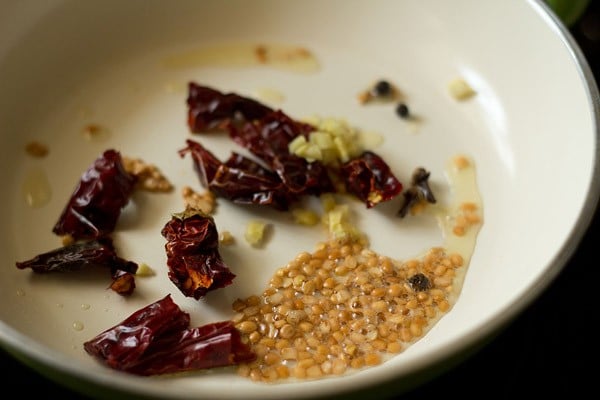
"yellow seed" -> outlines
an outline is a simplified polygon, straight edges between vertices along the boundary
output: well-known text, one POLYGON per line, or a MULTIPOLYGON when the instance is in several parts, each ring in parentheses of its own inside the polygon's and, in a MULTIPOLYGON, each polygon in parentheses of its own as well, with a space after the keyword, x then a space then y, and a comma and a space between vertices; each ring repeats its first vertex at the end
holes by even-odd
POLYGON ((463 169, 469 166, 470 164, 469 160, 464 156, 455 156, 453 160, 454 165, 459 169, 463 169))
POLYGON ((422 303, 426 301, 429 297, 430 296, 426 293, 428 292, 420 292, 418 293, 417 294, 417 300, 422 303))
POLYGON ((463 265, 464 261, 461 255, 456 253, 455 253, 451 255, 450 256, 450 260, 455 267, 460 267, 463 265))
POLYGON ((465 217, 469 225, 473 225, 478 223, 481 222, 481 219, 479 215, 475 214, 466 214, 465 217))
POLYGON ((288 339, 294 336, 296 329, 290 324, 285 323, 279 330, 281 337, 288 339))
POLYGON ((277 354, 273 352, 268 352, 270 353, 265 354, 263 358, 266 365, 272 365, 278 363, 280 360, 280 356, 277 354))
POLYGON ((258 381, 262 380, 262 374, 259 369, 254 368, 250 371, 249 375, 250 379, 251 379, 254 381, 258 381))
POLYGON ((249 365, 245 364, 240 364, 237 371, 239 375, 245 377, 249 377, 250 373, 250 369, 249 365))
POLYGON ((362 368, 365 364, 365 359, 362 357, 359 357, 352 359, 350 364, 352 368, 359 369, 357 368, 362 368))
POLYGON ((366 365, 368 366, 372 366, 380 364, 382 360, 381 359, 380 355, 377 353, 370 353, 365 355, 364 360, 366 365))
POLYGON ((241 312, 246 306, 246 303, 242 301, 242 300, 238 298, 233 302, 232 309, 237 312, 241 312))
POLYGON ((464 236, 465 232, 465 227, 463 226, 454 226, 453 230, 452 230, 455 235, 458 236, 464 236))
POLYGON ((281 350, 281 357, 285 360, 293 360, 297 359, 297 352, 296 348, 288 347, 290 348, 285 348, 281 350))
POLYGON ((328 355, 330 350, 329 347, 323 344, 319 344, 316 349, 318 354, 324 355, 328 355))
POLYGON ((288 378, 290 375, 289 369, 287 366, 283 365, 277 365, 276 368, 277 374, 279 378, 284 379, 288 378))
POLYGON ((298 379, 302 379, 306 378, 306 369, 299 366, 296 366, 293 371, 293 376, 298 379))
POLYGON ((409 342, 411 341, 413 337, 411 332, 410 330, 406 328, 402 328, 400 331, 400 336, 401 340, 405 342, 409 342))
POLYGON ((273 338, 266 337, 266 338, 261 339, 259 343, 269 348, 271 348, 275 347, 275 343, 276 343, 275 339, 273 338))
POLYGON ((318 365, 312 365, 306 369, 306 373, 307 377, 312 378, 318 378, 324 375, 323 374, 323 373, 320 366, 318 365))
POLYGON ((249 338, 249 339, 252 343, 256 343, 261 339, 261 335, 260 333, 255 331, 255 332, 250 333, 249 338))
POLYGON ((381 312, 385 311, 388 307, 388 306, 387 302, 383 300, 379 300, 371 304, 371 308, 377 312, 381 312))
POLYGON ((297 364, 298 367, 305 369, 310 367, 314 365, 315 363, 314 359, 310 358, 304 358, 300 360, 299 360, 297 364))
POLYGON ((389 342, 387 346, 387 352, 392 353, 399 353, 402 351, 402 347, 400 343, 396 342, 389 342))
POLYGON ((254 306, 258 305, 261 301, 260 297, 256 295, 251 295, 246 299, 246 303, 250 306, 254 306))
POLYGON ((410 324, 410 330, 411 334, 415 337, 419 337, 421 336, 423 332, 421 327, 419 323, 415 322, 414 322, 410 324))
POLYGON ((253 322, 248 320, 242 322, 237 325, 237 328, 242 332, 247 334, 253 332, 257 330, 257 324, 253 322))
POLYGON ((402 286, 399 284, 392 284, 388 289, 388 295, 392 296, 393 297, 398 297, 402 292, 402 286))
POLYGON ((438 302, 438 307, 440 311, 445 312, 449 310, 450 306, 447 300, 442 300, 438 302))
POLYGON ((275 368, 265 368, 264 370, 263 368, 263 373, 264 381, 271 382, 276 381, 274 380, 278 379, 278 374, 275 368))

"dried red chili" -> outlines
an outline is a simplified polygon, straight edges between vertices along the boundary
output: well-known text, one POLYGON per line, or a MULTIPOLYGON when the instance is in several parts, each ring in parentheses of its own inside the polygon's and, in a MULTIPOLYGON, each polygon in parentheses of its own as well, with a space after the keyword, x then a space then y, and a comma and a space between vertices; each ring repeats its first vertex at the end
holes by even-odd
POLYGON ((228 126, 229 133, 233 141, 244 147, 267 164, 278 175, 288 191, 298 196, 305 195, 319 195, 323 193, 334 191, 334 186, 324 165, 320 161, 309 162, 305 159, 290 153, 288 149, 289 143, 298 136, 302 135, 308 138, 310 132, 315 131, 314 127, 308 124, 296 121, 291 118, 281 111, 276 111, 265 115, 262 119, 245 122, 240 128, 233 125, 228 126))
POLYGON ((289 143, 297 137, 301 135, 307 138, 311 132, 317 130, 312 125, 297 121, 291 118, 280 110, 277 110, 266 114, 260 118, 244 121, 240 126, 232 125, 226 126, 230 136, 234 142, 247 149, 252 153, 264 161, 267 165, 272 166, 275 159, 282 154, 289 154, 288 147, 289 143))
POLYGON ((113 232, 122 209, 128 202, 133 191, 137 178, 125 171, 120 153, 112 148, 104 151, 82 175, 76 187, 53 229, 54 233, 58 235, 70 235, 75 239, 85 239, 96 238, 113 232))
POLYGON ((120 323, 108 329, 83 344, 86 352, 111 368, 138 375, 156 375, 227 366, 254 360, 256 356, 246 344, 242 342, 240 333, 231 321, 221 321, 194 328, 189 328, 190 316, 176 305, 170 294, 163 298, 136 311, 120 323))
POLYGON ((382 202, 390 200, 401 193, 403 187, 399 180, 395 177, 387 163, 378 155, 371 151, 365 151, 358 157, 350 160, 341 166, 341 174, 346 186, 347 191, 355 195, 366 204, 369 209, 382 202))
POLYGON ((190 129, 196 133, 206 130, 215 129, 227 130, 232 140, 249 151, 265 163, 272 170, 265 174, 265 168, 249 159, 244 159, 241 165, 239 155, 233 154, 224 168, 219 160, 198 144, 191 144, 188 139, 188 148, 180 151, 180 155, 192 150, 196 170, 203 185, 213 190, 217 195, 239 203, 248 203, 268 205, 280 210, 288 210, 290 202, 295 201, 297 196, 308 194, 313 195, 334 191, 334 186, 324 165, 317 161, 308 163, 305 159, 289 153, 288 144, 299 135, 307 136, 316 129, 309 124, 294 120, 279 110, 275 111, 252 99, 230 93, 226 94, 205 86, 201 86, 191 82, 189 86, 187 103, 190 129))
POLYGON ((111 368, 122 370, 127 370, 135 366, 148 350, 156 338, 186 329, 189 325, 190 319, 189 315, 181 310, 173 301, 169 294, 162 299, 146 306, 132 314, 120 323, 110 328, 88 341, 84 342, 84 349, 90 354, 100 359, 111 368))
POLYGON ((277 174, 269 170, 252 160, 236 153, 232 153, 231 157, 224 163, 219 160, 199 143, 188 139, 186 147, 178 152, 182 157, 190 152, 194 168, 198 175, 200 182, 218 196, 222 197, 239 204, 249 204, 266 205, 279 210, 287 210, 291 202, 296 200, 295 196, 290 193, 277 174))
POLYGON ((196 133, 209 130, 223 130, 233 119, 249 120, 261 118, 268 113, 274 110, 252 99, 244 97, 234 93, 224 93, 206 86, 202 86, 190 81, 188 85, 188 94, 186 102, 188 109, 188 125, 191 131, 196 133))
POLYGON ((112 274, 113 280, 110 286, 110 289, 121 295, 126 296, 131 295, 135 289, 136 286, 135 281, 135 275, 129 272, 121 270, 117 270, 112 274))
POLYGON ((144 356, 140 363, 129 371, 140 375, 154 375, 229 366, 252 361, 256 358, 255 353, 242 341, 240 332, 236 329, 232 321, 220 321, 195 328, 187 329, 165 337, 158 338, 153 345, 150 353, 144 356))
POLYGON ((16 263, 17 269, 30 269, 37 273, 43 273, 66 272, 96 267, 109 268, 113 280, 111 289, 122 295, 128 295, 132 293, 135 287, 134 275, 138 268, 138 264, 117 256, 111 237, 104 236, 93 240, 76 242, 35 256, 34 258, 16 263))
POLYGON ((198 299, 205 296, 208 292, 231 284, 235 276, 221 258, 218 247, 218 232, 213 218, 199 210, 188 209, 182 213, 173 215, 160 232, 166 240, 165 248, 167 256, 168 275, 170 279, 180 290, 184 295, 198 299))
POLYGON ((383 159, 373 152, 368 151, 344 164, 340 169, 325 166, 318 161, 310 162, 289 152, 288 147, 290 142, 301 135, 308 138, 315 129, 312 125, 294 120, 280 110, 273 110, 254 100, 230 93, 226 94, 211 88, 198 85, 192 82, 189 86, 188 101, 188 122, 192 132, 199 133, 208 129, 227 130, 233 141, 247 149, 280 178, 274 181, 271 174, 256 175, 253 168, 248 167, 248 161, 244 160, 242 169, 230 161, 224 164, 231 168, 226 169, 220 161, 200 145, 189 145, 179 155, 191 150, 195 164, 195 168, 203 184, 220 196, 236 202, 269 205, 281 210, 288 210, 290 202, 297 200, 301 195, 318 195, 336 190, 331 177, 341 175, 345 182, 347 191, 354 194, 370 208, 381 202, 390 200, 402 192, 402 186, 383 159))

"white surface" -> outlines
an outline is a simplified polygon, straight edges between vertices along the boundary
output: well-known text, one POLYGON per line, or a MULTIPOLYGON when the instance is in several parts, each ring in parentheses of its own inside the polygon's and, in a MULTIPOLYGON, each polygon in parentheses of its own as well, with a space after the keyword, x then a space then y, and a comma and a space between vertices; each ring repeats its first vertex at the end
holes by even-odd
MULTIPOLYGON (((177 398, 291 398, 335 394, 401 377, 431 365, 475 342, 515 315, 546 287, 575 248, 591 217, 598 195, 597 124, 597 90, 589 86, 590 75, 554 19, 537 2, 466 1, 310 1, 177 1, 55 1, 42 10, 38 1, 0 2, 0 180, 4 182, 0 242, 3 266, 0 272, 0 341, 47 365, 86 380, 105 382, 127 391, 177 398), (293 118, 315 114, 344 118, 359 127, 385 134, 385 146, 377 150, 405 182, 416 165, 426 166, 441 183, 445 161, 457 153, 470 154, 476 161, 485 219, 458 303, 423 339, 387 363, 352 376, 309 382, 260 385, 225 371, 164 379, 140 379, 104 369, 82 350, 81 343, 168 292, 192 317, 193 326, 229 317, 233 299, 261 292, 274 270, 302 250, 312 250, 319 238, 279 217, 273 237, 266 250, 253 250, 239 239, 237 247, 223 250, 223 257, 237 275, 235 283, 199 302, 184 298, 166 277, 164 243, 160 230, 172 212, 182 211, 179 193, 136 196, 120 222, 115 240, 122 257, 147 263, 160 273, 154 278, 139 279, 134 297, 126 300, 104 289, 109 280, 38 276, 16 269, 13 263, 59 246, 51 230, 82 171, 108 146, 155 163, 176 184, 200 188, 189 158, 181 159, 177 153, 188 137, 184 90, 168 91, 168 87, 183 87, 190 80, 247 96, 266 86, 286 94, 280 107, 293 118), (163 68, 161 59, 208 44, 240 40, 303 45, 315 53, 322 66, 320 73, 304 75, 264 68, 163 68), (394 115, 393 107, 360 107, 356 94, 381 76, 400 84, 411 110, 424 119, 417 133, 394 115), (53 191, 50 205, 31 210, 22 199, 20 186, 26 171, 35 165, 45 168, 53 191), (479 94, 467 102, 456 102, 447 94, 447 83, 459 75, 471 82, 479 94), (90 121, 108 126, 112 134, 107 142, 85 142, 79 131, 90 121), (24 145, 34 139, 51 144, 48 158, 34 161, 23 154, 24 145), (76 332, 71 324, 81 321, 85 329, 76 332)), ((372 236, 375 250, 399 258, 411 257, 439 239, 436 228, 413 233, 399 221, 371 215, 362 227, 372 236)), ((220 201, 216 225, 241 238, 245 222, 256 215, 220 201)), ((221 157, 234 147, 217 137, 202 140, 221 157)))

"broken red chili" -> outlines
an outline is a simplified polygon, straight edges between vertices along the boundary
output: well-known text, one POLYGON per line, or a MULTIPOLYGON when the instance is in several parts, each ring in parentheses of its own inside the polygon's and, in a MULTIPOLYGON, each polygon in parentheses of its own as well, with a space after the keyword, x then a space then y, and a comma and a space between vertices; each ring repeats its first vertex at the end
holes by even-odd
POLYGON ((130 295, 135 287, 134 275, 138 268, 138 264, 117 256, 111 237, 104 236, 93 240, 76 242, 35 256, 34 258, 16 263, 17 269, 30 269, 39 274, 45 273, 66 272, 96 267, 109 268, 113 280, 110 288, 121 295, 130 295))
POLYGON ((256 356, 246 344, 242 342, 240 333, 231 321, 221 321, 194 328, 189 328, 190 318, 189 314, 180 309, 171 298, 171 294, 136 311, 120 323, 108 329, 83 344, 86 352, 111 368, 142 376, 156 375, 228 366, 255 360, 256 356))
POLYGON ((237 153, 233 153, 228 160, 224 163, 219 160, 199 143, 188 139, 186 147, 178 152, 182 157, 190 153, 193 161, 193 165, 201 183, 216 195, 239 204, 249 204, 266 205, 278 210, 287 210, 289 206, 296 198, 287 188, 277 174, 254 161, 237 153))
POLYGON ((355 195, 361 200, 366 203, 367 207, 371 208, 380 203, 391 199, 401 193, 403 187, 400 181, 395 177, 387 163, 378 155, 371 151, 365 151, 360 156, 350 160, 341 166, 341 174, 345 183, 348 192, 355 195))
POLYGON ((63 210, 57 222, 53 228, 53 232, 58 235, 69 235, 76 239, 84 239, 97 238, 113 232, 122 209, 128 202, 134 189, 137 178, 125 171, 120 153, 112 148, 103 152, 82 175, 66 206, 63 210))
POLYGON ((135 280, 135 275, 129 272, 121 270, 116 270, 112 275, 113 280, 110 285, 110 289, 123 296, 128 296, 132 294, 136 287, 135 280))
POLYGON ((232 125, 227 127, 230 136, 234 142, 247 149, 253 154, 260 158, 268 165, 272 167, 275 159, 282 154, 289 154, 288 147, 289 143, 297 137, 301 135, 307 138, 311 132, 317 130, 312 125, 297 121, 291 118, 280 110, 277 110, 266 114, 260 118, 245 121, 240 126, 232 125))
POLYGON ((250 120, 261 118, 273 110, 257 101, 234 93, 224 93, 206 86, 202 86, 190 81, 188 85, 188 94, 186 102, 188 109, 188 125, 191 131, 196 133, 209 130, 223 130, 233 119, 250 120))
POLYGON ((235 277, 223 260, 219 252, 218 232, 213 218, 199 210, 188 209, 183 212, 172 216, 171 220, 167 222, 160 232, 166 240, 165 248, 167 256, 168 276, 184 295, 198 299, 204 296, 210 291, 230 285, 235 277))
POLYGON ((289 143, 297 137, 302 136, 308 137, 315 129, 312 125, 294 120, 281 111, 279 110, 266 114, 261 118, 246 122, 239 127, 232 125, 228 125, 229 134, 233 141, 247 149, 266 164, 278 175, 288 191, 298 196, 307 195, 317 195, 334 191, 334 186, 331 180, 326 167, 319 161, 308 162, 306 159, 290 153, 288 147, 289 143))

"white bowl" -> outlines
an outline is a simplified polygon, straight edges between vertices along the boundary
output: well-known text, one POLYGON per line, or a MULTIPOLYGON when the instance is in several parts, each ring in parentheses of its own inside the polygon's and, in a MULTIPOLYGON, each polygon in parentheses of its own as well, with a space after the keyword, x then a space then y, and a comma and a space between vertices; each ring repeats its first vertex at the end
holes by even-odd
MULTIPOLYGON (((0 231, 4 267, 0 273, 0 343, 8 350, 63 383, 89 394, 107 393, 175 398, 248 399, 303 398, 351 394, 387 384, 397 393, 489 338, 533 301, 557 275, 578 244, 589 223, 599 198, 598 125, 600 118, 597 87, 583 57, 566 30, 541 1, 512 2, 459 0, 353 1, 103 1, 33 1, 0 1, 0 115, 2 160, 1 179, 6 184, 1 201, 4 222, 0 231), (288 223, 287 217, 269 212, 258 213, 220 201, 216 224, 233 232, 239 242, 222 253, 237 275, 234 284, 199 301, 184 297, 167 278, 161 227, 182 205, 178 192, 137 197, 121 219, 116 238, 123 257, 149 264, 158 274, 137 280, 135 295, 127 299, 108 291, 102 274, 41 276, 15 268, 15 263, 57 247, 60 242, 51 230, 81 173, 106 147, 156 163, 178 188, 184 185, 200 186, 188 160, 182 160, 177 153, 191 137, 186 123, 185 88, 189 80, 262 100, 297 118, 313 114, 343 118, 362 129, 378 131, 385 139, 378 151, 405 183, 416 165, 426 166, 443 200, 451 194, 443 179, 446 162, 458 153, 470 156, 475 162, 477 183, 483 206, 483 223, 456 304, 417 342, 381 365, 343 376, 308 381, 259 384, 228 369, 165 377, 144 378, 110 370, 84 352, 82 343, 142 307, 170 293, 197 325, 233 317, 231 301, 261 291, 276 268, 324 238, 316 231, 288 223), (231 43, 301 46, 313 53, 319 68, 294 70, 227 60, 220 65, 196 59, 210 45, 220 49, 231 43), (361 106, 356 95, 380 77, 398 84, 418 122, 399 119, 391 104, 361 106), (269 219, 276 229, 264 249, 251 248, 242 240, 245 223, 255 217, 269 219), (23 186, 35 171, 47 177, 47 203, 33 208, 24 200, 23 186), (476 91, 475 97, 459 102, 448 93, 448 82, 463 77, 476 91), (32 140, 48 144, 50 153, 40 160, 27 156, 23 148, 32 140), (104 140, 85 141, 81 129, 96 122, 108 133, 104 140)), ((392 220, 388 214, 359 210, 361 225, 377 251, 403 260, 441 242, 436 224, 424 219, 392 220)), ((220 157, 235 147, 221 136, 205 139, 220 157)))

